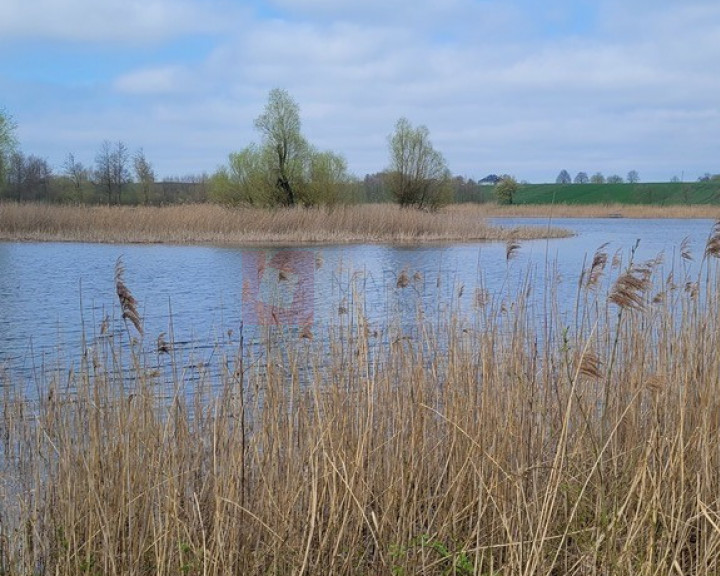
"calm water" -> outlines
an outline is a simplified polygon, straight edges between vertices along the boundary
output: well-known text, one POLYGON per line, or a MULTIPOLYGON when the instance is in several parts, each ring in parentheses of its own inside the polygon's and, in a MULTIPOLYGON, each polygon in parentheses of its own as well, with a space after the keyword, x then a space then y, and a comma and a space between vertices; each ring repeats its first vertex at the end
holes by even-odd
MULTIPOLYGON (((406 318, 409 324, 421 308, 430 315, 451 306, 461 311, 480 287, 494 300, 522 289, 524 281, 532 287, 536 298, 541 298, 547 270, 558 282, 562 302, 573 299, 580 272, 597 248, 609 241, 606 251, 626 258, 639 238, 636 260, 650 259, 664 252, 666 267, 672 267, 685 237, 698 262, 714 221, 702 220, 562 219, 552 223, 575 231, 575 238, 523 242, 514 259, 507 261, 505 243, 483 243, 419 246, 360 245, 301 248, 250 248, 199 246, 0 243, 0 370, 30 371, 80 349, 81 338, 99 336, 104 319, 110 333, 127 334, 115 292, 114 269, 119 256, 125 264, 125 282, 137 300, 149 348, 154 346, 159 334, 172 334, 176 345, 194 349, 195 356, 211 355, 215 344, 231 340, 243 321, 245 333, 252 333, 267 315, 282 311, 280 322, 311 325, 314 331, 342 321, 344 310, 358 305, 374 325, 380 328, 392 319, 406 318)), ((493 222, 506 227, 529 225, 547 226, 547 220, 501 220, 493 222)))

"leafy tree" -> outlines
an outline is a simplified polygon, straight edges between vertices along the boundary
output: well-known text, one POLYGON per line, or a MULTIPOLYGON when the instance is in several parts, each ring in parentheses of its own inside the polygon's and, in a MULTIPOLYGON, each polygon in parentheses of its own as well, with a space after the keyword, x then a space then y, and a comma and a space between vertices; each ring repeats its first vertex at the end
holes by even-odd
POLYGON ((136 177, 141 186, 142 191, 145 204, 149 204, 149 194, 155 182, 155 174, 152 165, 147 159, 142 148, 140 148, 133 157, 133 165, 136 177))
POLYGON ((301 134, 301 124, 298 105, 285 90, 276 88, 270 91, 268 102, 263 113, 255 121, 255 126, 263 136, 262 148, 268 153, 272 172, 275 179, 275 190, 277 202, 282 205, 291 206, 298 202, 304 182, 304 170, 307 165, 309 146, 301 134))
POLYGON ((390 158, 390 167, 388 171, 388 184, 392 195, 399 204, 404 207, 429 208, 433 209, 448 202, 451 196, 450 172, 441 153, 435 150, 429 138, 429 130, 424 125, 414 128, 406 118, 400 118, 396 124, 394 133, 389 136, 390 158))
POLYGON ((620 176, 615 174, 610 176, 607 179, 607 183, 610 184, 619 184, 623 183, 623 178, 620 176))
POLYGON ((347 163, 343 157, 328 151, 326 152, 313 152, 310 159, 310 175, 307 196, 303 201, 307 204, 336 204, 340 198, 340 189, 350 182, 347 170, 347 163))
POLYGON ((570 184, 572 181, 571 177, 567 170, 563 169, 559 174, 556 179, 556 183, 561 185, 570 184))
POLYGON ((495 193, 499 204, 512 205, 519 187, 517 180, 513 176, 507 175, 502 175, 495 187, 495 193))
POLYGON ((6 180, 11 156, 16 149, 17 145, 17 141, 15 135, 15 131, 17 127, 13 119, 4 109, 0 109, 0 192, 2 192, 6 180))
POLYGON ((258 205, 271 205, 275 203, 276 197, 276 182, 272 181, 272 173, 270 151, 264 150, 253 144, 240 151, 229 155, 228 166, 220 169, 212 176, 210 184, 211 198, 215 201, 229 205, 239 205, 243 204, 258 205))
POLYGON ((590 181, 588 176, 586 172, 580 171, 576 176, 574 180, 575 185, 576 184, 586 184, 590 181))
POLYGON ((627 177, 627 181, 632 184, 638 183, 640 179, 639 180, 639 175, 637 171, 636 170, 632 170, 628 172, 627 177))
POLYGON ((605 182, 605 178, 601 172, 597 172, 591 176, 590 181, 591 183, 596 184, 604 184, 605 182))
POLYGON ((215 201, 230 205, 250 204, 263 206, 332 203, 339 199, 341 190, 351 181, 344 158, 332 152, 318 152, 302 137, 299 108, 286 91, 279 89, 273 89, 263 113, 255 121, 255 126, 262 135, 262 142, 258 145, 252 144, 240 151, 229 155, 228 165, 219 169, 210 180, 210 197, 215 201))

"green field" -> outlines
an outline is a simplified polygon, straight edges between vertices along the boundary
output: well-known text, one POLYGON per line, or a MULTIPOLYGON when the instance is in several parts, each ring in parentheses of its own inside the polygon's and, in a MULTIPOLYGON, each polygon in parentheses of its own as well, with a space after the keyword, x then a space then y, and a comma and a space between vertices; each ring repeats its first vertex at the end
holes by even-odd
POLYGON ((594 184, 570 184, 566 185, 550 184, 522 184, 513 200, 515 204, 639 204, 670 205, 701 204, 720 204, 720 181, 713 180, 704 182, 682 183, 594 184))

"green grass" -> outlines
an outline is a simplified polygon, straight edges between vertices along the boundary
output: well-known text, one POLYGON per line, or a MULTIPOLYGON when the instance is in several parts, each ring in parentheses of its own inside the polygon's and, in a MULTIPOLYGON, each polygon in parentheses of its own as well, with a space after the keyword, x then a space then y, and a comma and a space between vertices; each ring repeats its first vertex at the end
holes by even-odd
POLYGON ((668 205, 697 204, 720 204, 720 181, 708 181, 710 182, 676 183, 601 184, 573 184, 569 185, 547 184, 527 184, 520 187, 513 203, 518 204, 645 204, 668 205))

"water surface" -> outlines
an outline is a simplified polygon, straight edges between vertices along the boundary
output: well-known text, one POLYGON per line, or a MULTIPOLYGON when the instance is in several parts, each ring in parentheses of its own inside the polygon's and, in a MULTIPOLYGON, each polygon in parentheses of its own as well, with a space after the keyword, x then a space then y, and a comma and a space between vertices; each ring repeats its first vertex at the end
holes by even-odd
MULTIPOLYGON (((149 348, 161 333, 200 356, 213 354, 214 344, 232 339, 243 322, 246 333, 258 332, 255 301, 268 291, 267 281, 275 278, 276 297, 291 301, 298 296, 291 288, 311 279, 310 302, 301 305, 315 332, 343 321, 344 311, 356 305, 377 329, 399 318, 412 325, 419 309, 431 316, 451 307, 458 312, 468 309, 479 290, 495 301, 529 287, 540 302, 551 279, 555 283, 561 303, 573 301, 580 272, 602 244, 609 255, 628 260, 633 247, 639 241, 634 257, 637 261, 664 254, 666 269, 683 266, 683 273, 692 274, 702 255, 713 220, 560 219, 551 223, 575 231, 573 238, 523 242, 513 258, 508 261, 505 243, 466 243, 411 246, 373 245, 314 246, 309 248, 145 245, 114 245, 67 243, 0 243, 0 369, 30 371, 80 350, 83 339, 91 340, 107 327, 108 333, 132 336, 118 307, 114 276, 116 262, 121 256, 125 267, 125 282, 137 300, 149 348), (696 260, 679 262, 678 251, 684 238, 696 260), (260 262, 275 274, 253 279, 260 262)), ((520 225, 548 226, 548 219, 494 219, 494 223, 508 228, 520 225)))

